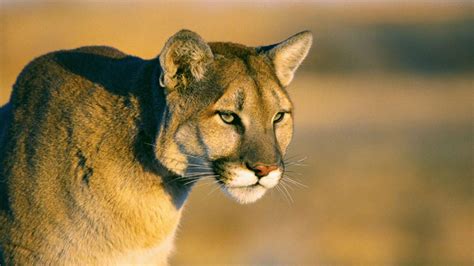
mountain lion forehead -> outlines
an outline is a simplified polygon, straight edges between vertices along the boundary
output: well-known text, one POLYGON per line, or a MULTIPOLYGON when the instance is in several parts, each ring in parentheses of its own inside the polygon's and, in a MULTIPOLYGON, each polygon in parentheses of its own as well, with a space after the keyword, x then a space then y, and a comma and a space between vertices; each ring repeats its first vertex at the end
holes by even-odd
POLYGON ((292 105, 287 92, 281 85, 276 76, 274 70, 266 60, 261 58, 264 56, 250 56, 248 62, 248 66, 251 72, 251 75, 255 84, 257 91, 262 103, 267 103, 265 104, 274 106, 268 110, 275 108, 279 108, 285 111, 291 111, 292 105))
POLYGON ((215 55, 221 55, 228 58, 235 57, 242 58, 242 59, 251 55, 257 55, 257 51, 256 49, 252 47, 248 47, 244 45, 228 42, 210 42, 209 45, 212 51, 215 55))
POLYGON ((215 43, 210 43, 211 50, 215 54, 217 63, 217 71, 220 78, 219 82, 225 90, 224 96, 220 99, 221 104, 233 109, 240 111, 248 104, 253 105, 260 104, 262 108, 269 110, 277 108, 287 111, 291 111, 292 105, 285 90, 279 82, 272 65, 268 58, 263 55, 258 53, 257 49, 239 44, 217 42, 215 43))
POLYGON ((238 112, 256 107, 270 113, 281 111, 291 111, 292 105, 284 89, 280 87, 278 83, 258 76, 258 75, 254 77, 241 73, 234 78, 225 87, 225 91, 223 95, 216 103, 215 108, 238 112))

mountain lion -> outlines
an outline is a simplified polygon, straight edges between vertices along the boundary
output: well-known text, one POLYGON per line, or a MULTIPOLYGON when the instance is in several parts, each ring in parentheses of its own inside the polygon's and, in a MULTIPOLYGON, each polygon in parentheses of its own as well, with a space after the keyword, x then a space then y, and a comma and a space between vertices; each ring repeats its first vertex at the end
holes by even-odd
POLYGON ((165 265, 173 246, 173 240, 186 198, 194 183, 201 178, 213 178, 227 195, 241 203, 254 202, 278 184, 284 170, 283 156, 292 137, 292 104, 285 89, 291 81, 295 71, 309 52, 313 36, 307 31, 299 33, 278 44, 258 47, 248 47, 239 44, 218 42, 207 43, 196 33, 182 29, 168 40, 158 57, 147 61, 108 47, 88 47, 50 53, 33 60, 20 74, 14 86, 10 102, 0 110, 0 246, 1 264, 44 264, 101 265, 150 263, 165 265))

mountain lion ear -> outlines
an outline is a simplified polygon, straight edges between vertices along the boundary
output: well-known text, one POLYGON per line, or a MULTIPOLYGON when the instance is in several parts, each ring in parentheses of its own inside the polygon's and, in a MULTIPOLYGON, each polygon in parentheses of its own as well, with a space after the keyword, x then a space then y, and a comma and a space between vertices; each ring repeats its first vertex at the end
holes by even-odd
POLYGON ((293 79, 294 73, 308 53, 312 44, 312 33, 308 31, 304 31, 290 37, 282 42, 273 45, 256 48, 260 51, 263 52, 272 60, 276 74, 280 82, 283 86, 287 86, 291 81, 293 79))
POLYGON ((186 87, 190 82, 199 81, 203 78, 207 70, 208 66, 213 61, 213 54, 208 44, 197 34, 188 30, 181 30, 171 37, 166 43, 159 57, 162 72, 160 76, 160 86, 172 89, 178 86, 178 85, 186 87))

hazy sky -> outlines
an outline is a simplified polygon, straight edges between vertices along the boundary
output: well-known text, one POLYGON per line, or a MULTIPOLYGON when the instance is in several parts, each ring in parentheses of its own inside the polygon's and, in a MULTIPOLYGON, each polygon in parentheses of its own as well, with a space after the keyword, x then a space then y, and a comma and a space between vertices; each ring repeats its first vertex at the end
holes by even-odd
POLYGON ((52 3, 68 2, 66 3, 79 2, 101 3, 126 2, 155 2, 153 3, 162 2, 203 2, 226 3, 253 3, 264 2, 268 3, 272 2, 287 3, 323 3, 327 4, 338 3, 374 3, 378 2, 383 3, 411 2, 435 2, 444 3, 463 2, 467 2, 470 0, 160 0, 94 0, 30 0, 0 0, 0 3, 39 3, 43 2, 52 3))

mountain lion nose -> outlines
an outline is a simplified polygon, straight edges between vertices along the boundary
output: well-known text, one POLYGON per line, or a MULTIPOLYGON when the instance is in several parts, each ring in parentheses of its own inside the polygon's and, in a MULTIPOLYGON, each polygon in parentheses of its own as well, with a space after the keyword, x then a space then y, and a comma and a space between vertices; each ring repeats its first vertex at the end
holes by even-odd
POLYGON ((260 178, 261 177, 268 175, 271 171, 278 169, 278 165, 267 165, 260 163, 256 163, 256 164, 252 166, 248 164, 247 165, 248 168, 254 172, 256 176, 260 178))

